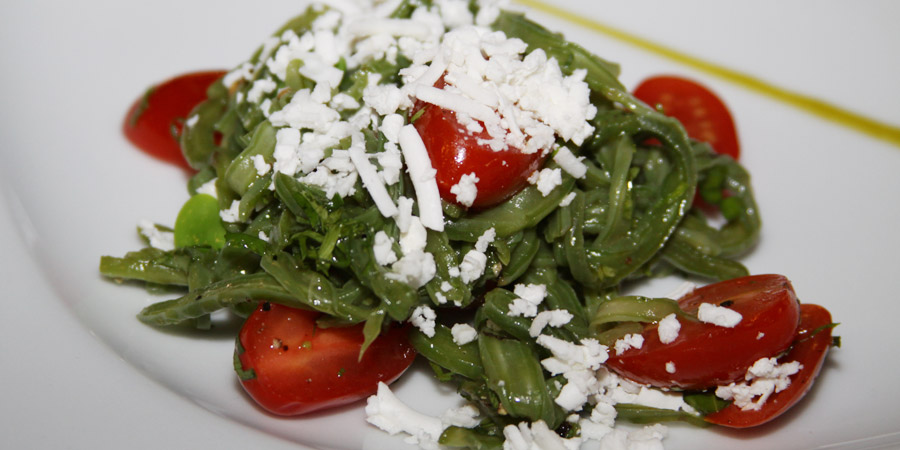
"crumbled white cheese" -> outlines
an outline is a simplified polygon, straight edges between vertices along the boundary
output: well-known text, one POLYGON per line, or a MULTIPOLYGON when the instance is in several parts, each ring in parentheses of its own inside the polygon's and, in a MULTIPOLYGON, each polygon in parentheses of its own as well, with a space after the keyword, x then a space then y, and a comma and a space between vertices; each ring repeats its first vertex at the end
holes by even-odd
POLYGON ((399 137, 400 129, 405 125, 405 119, 400 114, 388 114, 382 120, 380 130, 385 136, 388 142, 395 143, 399 142, 399 137))
POLYGON ((486 265, 487 258, 485 254, 473 249, 468 252, 464 255, 463 260, 460 264, 459 269, 459 275, 464 283, 469 283, 478 279, 484 272, 486 265))
POLYGON ((364 186, 369 193, 380 213, 385 217, 391 217, 396 216, 399 212, 382 180, 377 174, 375 166, 371 164, 365 151, 364 143, 360 134, 356 132, 353 136, 353 143, 348 151, 349 155, 364 186))
POLYGON ((440 419, 422 414, 412 409, 400 401, 384 382, 378 382, 377 394, 368 398, 365 410, 367 416, 366 420, 382 430, 392 435, 403 433, 411 436, 410 443, 418 444, 424 448, 437 448, 437 441, 443 431, 444 427, 440 419))
POLYGON ((435 276, 436 272, 436 266, 434 257, 431 253, 419 251, 405 254, 396 262, 391 267, 391 272, 386 274, 387 277, 404 282, 415 288, 423 286, 435 276))
POLYGON ((568 411, 579 411, 588 400, 589 396, 597 394, 602 386, 596 378, 595 373, 608 358, 607 348, 594 339, 583 339, 580 344, 577 344, 547 335, 539 335, 536 342, 550 351, 554 355, 541 361, 542 366, 553 375, 562 374, 567 381, 560 391, 555 401, 559 405, 568 411))
POLYGON ((442 207, 434 170, 424 144, 415 127, 411 125, 406 125, 399 131, 399 144, 407 165, 416 195, 420 218, 425 226, 436 231, 443 231, 444 227, 442 207))
POLYGON ((425 305, 421 305, 416 307, 410 317, 410 322, 420 330, 424 334, 429 337, 433 337, 435 334, 435 326, 436 312, 431 308, 425 305))
POLYGON ((665 368, 666 372, 672 374, 676 373, 676 367, 674 363, 675 362, 670 361, 666 363, 665 368))
POLYGON ((461 407, 449 409, 442 414, 440 419, 444 427, 455 426, 465 428, 472 428, 476 426, 480 423, 478 408, 470 404, 468 404, 461 407))
POLYGON ((642 348, 644 341, 644 337, 640 334, 628 334, 617 340, 614 345, 615 350, 617 355, 621 355, 621 354, 629 349, 634 348, 642 348))
POLYGON ((514 288, 514 294, 519 297, 510 303, 509 310, 509 315, 515 317, 515 316, 534 317, 537 315, 537 306, 543 301, 547 294, 546 285, 530 284, 525 285, 521 284, 517 284, 514 288))
POLYGON ((251 156, 251 160, 253 164, 258 176, 263 176, 267 174, 271 169, 271 165, 267 163, 264 156, 259 154, 251 156))
POLYGON ((458 345, 464 345, 474 341, 477 337, 477 330, 469 325, 463 323, 459 323, 450 328, 454 343, 458 345))
POLYGON ((568 194, 560 201, 559 206, 561 207, 565 207, 569 206, 576 196, 576 192, 571 192, 568 194))
POLYGON ((261 231, 259 231, 258 236, 259 239, 266 242, 270 242, 270 238, 269 237, 265 232, 261 231))
POLYGON ((770 396, 774 393, 781 392, 791 384, 790 376, 799 372, 803 367, 799 362, 795 361, 782 364, 778 364, 776 358, 760 358, 748 370, 744 378, 744 382, 720 386, 716 390, 715 395, 720 398, 734 401, 734 405, 745 411, 755 411, 761 409, 770 396))
POLYGON ((233 200, 229 208, 219 212, 220 217, 224 222, 233 223, 238 223, 240 219, 239 218, 240 200, 233 200))
POLYGON ((321 164, 316 167, 314 171, 300 178, 300 181, 319 187, 325 192, 326 196, 330 198, 336 195, 343 197, 351 195, 355 192, 355 186, 358 176, 355 165, 353 163, 347 150, 334 150, 331 156, 322 161, 321 164))
POLYGON ((677 318, 676 314, 672 313, 663 318, 658 325, 658 333, 661 344, 671 344, 677 338, 680 331, 681 325, 677 318))
POLYGON ((495 241, 496 237, 496 230, 492 227, 485 231, 477 240, 475 246, 475 250, 483 253, 487 251, 489 245, 495 241))
POLYGON ((553 169, 545 168, 539 171, 535 171, 528 179, 531 184, 535 184, 544 197, 548 196, 554 189, 562 184, 562 171, 558 168, 553 169))
POLYGON ((374 85, 366 87, 363 92, 363 99, 364 103, 374 109, 378 114, 385 115, 390 115, 395 113, 402 107, 412 106, 410 102, 407 106, 408 100, 398 86, 387 84, 381 85, 374 85))
POLYGON ((329 103, 329 106, 338 111, 353 110, 360 108, 360 104, 357 100, 350 96, 344 93, 339 93, 334 95, 329 103))
POLYGON ((397 204, 398 208, 398 214, 395 218, 395 221, 398 227, 401 232, 407 232, 410 226, 412 219, 412 209, 414 202, 413 200, 403 196, 399 196, 397 204))
POLYGON ((410 225, 405 232, 401 232, 400 241, 400 246, 403 254, 412 254, 412 253, 424 251, 427 244, 427 231, 418 217, 412 216, 410 221, 410 225))
POLYGON ((443 281, 440 286, 441 291, 446 292, 448 292, 453 289, 453 287, 449 282, 445 281, 443 281))
POLYGON ((295 130, 309 129, 321 134, 326 134, 334 123, 340 121, 340 114, 336 111, 312 96, 312 92, 308 88, 295 92, 291 101, 280 110, 271 113, 268 119, 274 126, 289 126, 295 130))
POLYGON ((223 84, 226 88, 230 88, 237 82, 243 80, 250 81, 253 77, 253 66, 249 63, 245 62, 225 75, 222 80, 223 84))
POLYGON ((548 325, 554 327, 560 327, 570 322, 574 316, 569 312, 565 310, 556 309, 556 310, 541 311, 534 318, 529 328, 529 334, 533 337, 539 336, 544 328, 548 325))
MULTIPOLYGON (((275 161, 273 165, 273 170, 288 175, 293 175, 299 170, 301 162, 298 151, 301 140, 301 134, 299 130, 291 128, 283 128, 276 131, 276 144, 273 155, 275 161)), ((311 165, 310 170, 316 166, 324 155, 324 151, 311 165)))
POLYGON ((584 157, 577 157, 566 147, 560 147, 554 155, 553 160, 564 170, 570 175, 577 179, 583 178, 586 174, 587 170, 587 166, 582 161, 584 157))
POLYGON ((373 248, 375 259, 378 264, 384 266, 391 264, 397 261, 397 257, 393 249, 394 240, 389 235, 383 231, 378 231, 375 236, 373 248))
POLYGON ((708 303, 704 303, 700 305, 698 312, 698 317, 700 321, 723 327, 732 328, 736 326, 740 322, 742 318, 741 314, 734 310, 724 307, 708 303))
POLYGON ((151 247, 166 251, 175 250, 174 237, 174 233, 169 231, 162 231, 157 228, 155 224, 148 220, 141 220, 138 224, 139 233, 146 239, 151 247))
POLYGON ((622 378, 604 367, 596 372, 597 383, 601 386, 594 400, 598 402, 614 405, 620 403, 636 404, 655 408, 686 412, 690 414, 698 414, 691 406, 684 402, 683 396, 680 392, 670 391, 663 391, 638 384, 622 378))
POLYGON ((668 428, 660 424, 655 424, 647 426, 640 430, 629 432, 625 430, 618 429, 614 429, 600 440, 600 448, 604 449, 627 450, 663 450, 662 440, 668 435, 668 428))
POLYGON ((393 185, 399 181, 403 164, 400 151, 395 143, 389 142, 385 144, 383 152, 377 154, 377 159, 382 168, 379 174, 383 181, 387 185, 393 185))
POLYGON ((277 86, 273 80, 268 78, 256 80, 252 85, 251 88, 247 93, 246 100, 253 103, 259 103, 263 95, 264 94, 273 92, 277 86))
POLYGON ((564 439, 558 435, 555 431, 551 430, 544 421, 538 420, 530 424, 527 422, 522 422, 517 425, 508 425, 502 430, 505 438, 503 445, 503 450, 576 450, 580 448, 582 442, 581 438, 564 439))
POLYGON ((471 207, 475 200, 478 192, 476 184, 481 180, 473 173, 462 175, 457 183, 450 188, 450 193, 454 194, 458 203, 467 207, 471 207))
MULTIPOLYGON (((428 49, 416 54, 413 66, 401 72, 408 87, 407 91, 418 99, 455 112, 460 123, 472 132, 484 127, 490 137, 482 142, 497 151, 513 147, 525 153, 532 153, 549 150, 558 136, 579 146, 594 130, 588 122, 596 113, 596 108, 590 103, 588 87, 584 80, 587 71, 577 70, 571 75, 564 77, 556 60, 548 57, 540 48, 525 55, 528 45, 516 38, 507 38, 504 33, 477 26, 463 26, 447 32, 437 49, 428 49), (432 85, 442 74, 446 84, 441 90, 432 85), (419 65, 427 63, 437 67, 423 68, 419 65)), ((476 21, 485 22, 487 17, 480 14, 476 21)))

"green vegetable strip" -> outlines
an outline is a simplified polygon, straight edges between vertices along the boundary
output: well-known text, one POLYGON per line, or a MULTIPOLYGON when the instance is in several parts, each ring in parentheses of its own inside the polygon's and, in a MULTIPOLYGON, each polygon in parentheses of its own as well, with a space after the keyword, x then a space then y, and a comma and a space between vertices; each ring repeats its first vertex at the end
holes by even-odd
POLYGON ((740 263, 732 260, 708 255, 694 248, 683 238, 676 234, 674 238, 668 243, 661 253, 663 259, 670 264, 686 273, 702 276, 716 280, 725 280, 749 275, 749 271, 740 263))
POLYGON ((429 337, 418 330, 413 330, 410 334, 410 340, 416 351, 426 358, 453 373, 464 376, 473 380, 481 380, 484 375, 484 370, 478 344, 473 342, 460 346, 455 343, 449 328, 440 324, 436 324, 434 337, 429 337))
POLYGON ((635 150, 634 144, 631 139, 625 136, 620 136, 615 145, 615 154, 610 186, 608 208, 606 212, 606 223, 602 232, 595 240, 595 246, 602 246, 621 236, 628 226, 625 215, 626 204, 631 192, 629 174, 632 160, 635 150))
POLYGON ((259 177, 254 164, 253 157, 260 155, 271 162, 276 142, 276 131, 269 121, 262 121, 254 131, 250 143, 230 164, 225 173, 225 178, 231 188, 240 195, 244 195, 252 183, 259 177))
POLYGON ((616 418, 640 424, 655 423, 675 421, 683 421, 696 426, 704 427, 710 425, 704 421, 702 417, 693 415, 683 411, 677 411, 666 409, 656 408, 634 404, 620 403, 615 405, 617 413, 616 418))
POLYGON ((543 420, 551 429, 555 429, 565 419, 565 413, 555 403, 549 392, 539 361, 529 345, 517 340, 493 338, 482 334, 477 341, 486 377, 487 386, 497 395, 502 406, 510 415, 534 421, 543 420))
MULTIPOLYGON (((185 158, 192 168, 200 170, 208 166, 211 155, 215 153, 216 149, 213 126, 216 121, 220 119, 226 106, 225 98, 211 98, 195 106, 189 117, 198 116, 197 123, 184 129, 181 135, 180 144, 185 158)), ((221 86, 221 81, 213 85, 221 86)))
POLYGON ((372 312, 367 319, 363 328, 364 340, 359 353, 359 361, 363 358, 365 352, 371 344, 380 334, 382 330, 382 325, 384 324, 385 312, 383 309, 379 309, 372 312))
POLYGON ((508 285, 514 282, 528 270, 540 247, 540 242, 534 229, 529 229, 524 232, 522 239, 515 247, 510 257, 510 263, 504 266, 497 284, 503 286, 508 285))
POLYGON ((488 320, 505 332, 523 341, 533 341, 529 333, 529 328, 531 324, 531 319, 520 316, 513 317, 509 315, 509 305, 518 297, 510 291, 500 288, 489 291, 485 296, 484 303, 478 311, 476 318, 476 323, 480 326, 488 320))
POLYGON ((188 255, 162 251, 158 249, 148 247, 141 250, 127 253, 124 257, 120 258, 108 256, 103 256, 100 261, 99 271, 105 276, 113 278, 136 280, 165 285, 187 286, 188 282, 187 278, 190 259, 188 255))
POLYGON ((504 238, 525 229, 534 227, 557 207, 559 203, 574 187, 575 181, 572 177, 564 174, 562 185, 554 189, 546 197, 533 186, 526 187, 507 201, 492 208, 461 219, 448 222, 445 227, 445 231, 451 240, 458 241, 475 242, 486 231, 491 228, 495 229, 498 238, 504 238))
POLYGON ((436 265, 436 276, 426 284, 427 292, 434 304, 448 303, 454 305, 467 306, 472 300, 471 288, 458 277, 452 277, 449 272, 451 267, 457 267, 459 263, 459 258, 445 233, 429 230, 425 250, 433 255, 436 265), (441 288, 445 282, 451 285, 450 291, 445 291, 441 288), (443 296, 443 303, 438 297, 443 296))
POLYGON ((653 298, 634 296, 626 296, 612 299, 600 304, 590 322, 591 329, 596 329, 605 324, 625 321, 654 322, 658 321, 671 314, 685 315, 674 300, 663 298, 653 298))
POLYGON ((388 272, 385 268, 375 263, 371 239, 354 239, 349 242, 351 267, 358 280, 372 291, 383 303, 389 316, 394 320, 403 321, 407 319, 412 309, 418 302, 418 291, 404 282, 387 276, 388 272))
POLYGON ((454 448, 464 448, 474 450, 499 450, 503 448, 503 437, 487 435, 474 430, 455 426, 451 426, 444 430, 438 442, 443 446, 454 448))
POLYGON ((179 298, 157 303, 149 306, 140 312, 138 318, 145 323, 158 326, 173 325, 208 314, 229 306, 240 303, 255 303, 260 300, 268 300, 299 308, 309 308, 306 304, 299 302, 289 293, 273 278, 265 273, 258 273, 216 282, 179 298))
POLYGON ((590 248, 587 255, 590 266, 603 276, 601 287, 613 287, 646 262, 659 250, 674 231, 691 202, 696 184, 696 177, 691 149, 679 124, 671 119, 657 114, 635 115, 611 114, 608 118, 607 127, 597 133, 595 137, 599 142, 605 142, 623 133, 631 135, 651 135, 661 140, 668 149, 676 162, 675 170, 666 178, 666 191, 646 212, 635 220, 630 233, 624 238, 611 245, 590 248))
POLYGON ((572 224, 561 243, 564 258, 571 274, 578 283, 589 287, 598 289, 604 287, 601 278, 608 275, 613 275, 610 273, 604 274, 590 264, 587 257, 583 232, 584 194, 576 191, 576 196, 567 208, 570 212, 572 224))
MULTIPOLYGON (((354 307, 344 302, 341 309, 336 304, 339 297, 338 291, 329 279, 314 271, 304 269, 299 265, 294 257, 285 253, 264 257, 261 264, 264 270, 275 279, 292 295, 291 304, 298 304, 307 309, 313 309, 329 315, 338 317, 352 323, 361 322, 369 318, 372 309, 364 306, 354 307)), ((278 299, 266 299, 280 303, 278 299)))
MULTIPOLYGON (((548 310, 565 310, 572 314, 573 318, 562 327, 572 334, 564 338, 576 341, 588 336, 588 323, 585 309, 576 292, 569 281, 560 279, 555 271, 544 269, 537 269, 532 271, 523 279, 523 283, 542 284, 547 287, 547 295, 543 303, 544 307, 548 310)), ((563 337, 563 333, 555 333, 552 328, 544 330, 544 334, 551 334, 557 337, 563 337)))

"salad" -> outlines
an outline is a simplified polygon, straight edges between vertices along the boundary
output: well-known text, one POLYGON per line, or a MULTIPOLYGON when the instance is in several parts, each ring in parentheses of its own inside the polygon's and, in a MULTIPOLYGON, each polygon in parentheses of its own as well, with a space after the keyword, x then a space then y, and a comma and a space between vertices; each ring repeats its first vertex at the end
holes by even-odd
POLYGON ((142 221, 138 229, 147 246, 122 257, 102 257, 99 269, 107 278, 141 280, 154 290, 181 290, 178 297, 146 307, 137 318, 153 326, 213 327, 212 314, 224 311, 246 318, 235 343, 234 369, 249 397, 274 415, 298 415, 366 399, 368 422, 390 433, 403 433, 422 448, 575 448, 592 439, 608 446, 661 445, 667 420, 741 428, 765 424, 791 407, 809 390, 834 339, 830 314, 820 306, 799 302, 789 280, 781 275, 752 275, 735 259, 757 244, 761 222, 730 115, 715 95, 696 83, 673 77, 653 77, 631 94, 617 80, 618 66, 490 0, 391 0, 314 5, 276 31, 248 60, 231 71, 188 74, 151 89, 130 111, 124 131, 138 146, 190 169, 189 197, 171 226, 142 221), (417 357, 427 361, 439 381, 453 384, 468 404, 436 418, 422 415, 401 404, 388 388, 417 357), (639 291, 641 278, 679 275, 707 286, 689 284, 665 299, 623 294, 639 291), (651 425, 632 433, 614 427, 616 419, 651 425))

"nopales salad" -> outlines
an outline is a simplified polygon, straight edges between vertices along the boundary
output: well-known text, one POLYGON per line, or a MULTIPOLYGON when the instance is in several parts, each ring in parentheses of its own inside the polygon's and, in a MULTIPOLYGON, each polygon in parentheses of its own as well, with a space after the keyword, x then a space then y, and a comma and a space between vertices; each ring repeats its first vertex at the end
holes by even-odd
MULTIPOLYGON (((369 423, 426 448, 575 448, 592 439, 609 446, 659 446, 667 431, 659 422, 677 420, 742 428, 768 422, 795 403, 808 391, 830 346, 832 321, 825 308, 799 302, 788 279, 780 275, 752 275, 735 259, 755 246, 761 223, 746 170, 739 164, 733 125, 723 104, 702 87, 683 79, 656 80, 631 95, 617 79, 619 67, 491 0, 389 0, 316 4, 275 32, 247 61, 226 74, 204 74, 208 90, 176 124, 180 150, 192 171, 188 198, 171 227, 144 221, 138 227, 147 247, 120 257, 102 257, 103 275, 184 289, 183 295, 144 308, 138 319, 154 326, 212 327, 211 314, 222 309, 247 318, 236 340, 234 367, 248 395, 273 414, 296 415, 367 398, 369 423), (455 385, 468 405, 437 417, 424 416, 400 403, 387 387, 419 356, 432 366, 436 379, 455 385), (680 123, 678 99, 698 97, 731 133, 699 136, 689 116, 680 123), (680 274, 709 284, 699 288, 689 285, 665 299, 620 294, 641 289, 638 279, 680 274), (614 427, 616 419, 652 425, 631 433, 614 427)), ((126 133, 161 109, 162 88, 150 92, 131 112, 126 133)))

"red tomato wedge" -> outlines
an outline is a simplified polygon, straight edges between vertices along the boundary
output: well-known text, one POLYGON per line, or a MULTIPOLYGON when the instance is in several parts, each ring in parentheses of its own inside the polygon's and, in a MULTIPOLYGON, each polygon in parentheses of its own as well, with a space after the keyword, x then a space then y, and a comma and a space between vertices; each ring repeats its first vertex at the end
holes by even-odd
POLYGON ((680 317, 681 328, 677 338, 667 345, 660 341, 657 324, 649 324, 643 331, 644 342, 642 347, 627 350, 620 355, 611 355, 606 365, 621 375, 634 381, 659 387, 691 389, 703 389, 733 382, 743 377, 750 366, 760 358, 776 355, 786 350, 793 343, 799 320, 799 303, 789 280, 782 275, 755 275, 724 281, 696 289, 678 301, 680 307, 689 314, 696 314, 701 304, 710 303, 727 307, 742 314, 742 319, 735 327, 729 328, 680 317), (674 364, 675 373, 666 371, 668 362, 674 364))
MULTIPOLYGON (((446 110, 432 104, 418 103, 414 109, 412 116, 423 110, 420 116, 413 123, 422 138, 436 173, 436 178, 441 198, 448 202, 459 204, 455 195, 450 189, 459 182, 462 176, 474 173, 478 180, 476 184, 477 194, 471 208, 480 209, 492 206, 504 201, 526 186, 528 176, 541 167, 547 155, 545 152, 526 154, 514 148, 496 151, 478 141, 490 139, 490 135, 484 130, 479 133, 470 134, 457 118, 455 112, 446 110)), ((441 87, 443 82, 439 81, 437 87, 441 87)))
POLYGON ((798 361, 802 366, 801 370, 791 377, 791 383, 785 390, 772 394, 758 411, 744 411, 732 404, 718 412, 707 415, 704 419, 708 422, 728 427, 739 428, 751 427, 763 424, 776 418, 794 405, 809 391, 823 364, 829 348, 832 344, 831 315, 824 307, 805 303, 801 307, 801 321, 794 344, 788 353, 778 360, 784 363, 798 361))
POLYGON ((164 161, 192 170, 183 157, 179 143, 173 132, 180 133, 182 122, 196 105, 205 100, 208 87, 225 74, 222 70, 190 73, 176 77, 151 88, 143 97, 135 101, 129 110, 123 125, 124 134, 131 143, 143 151, 164 161))
POLYGON ((376 338, 367 349, 362 359, 358 359, 363 340, 363 324, 350 327, 332 328, 317 328, 315 322, 320 313, 263 302, 246 321, 239 334, 238 358, 244 372, 252 370, 252 376, 242 376, 241 383, 246 392, 264 409, 276 415, 298 415, 346 404, 368 397, 377 391, 378 382, 392 383, 413 363, 416 353, 408 341, 408 327, 393 328, 376 338))
POLYGON ((674 76, 656 76, 647 79, 640 83, 634 92, 635 97, 654 107, 661 107, 664 114, 679 119, 690 137, 710 144, 717 153, 731 155, 736 161, 740 155, 740 148, 735 125, 731 113, 719 97, 707 88, 697 82, 674 76))

